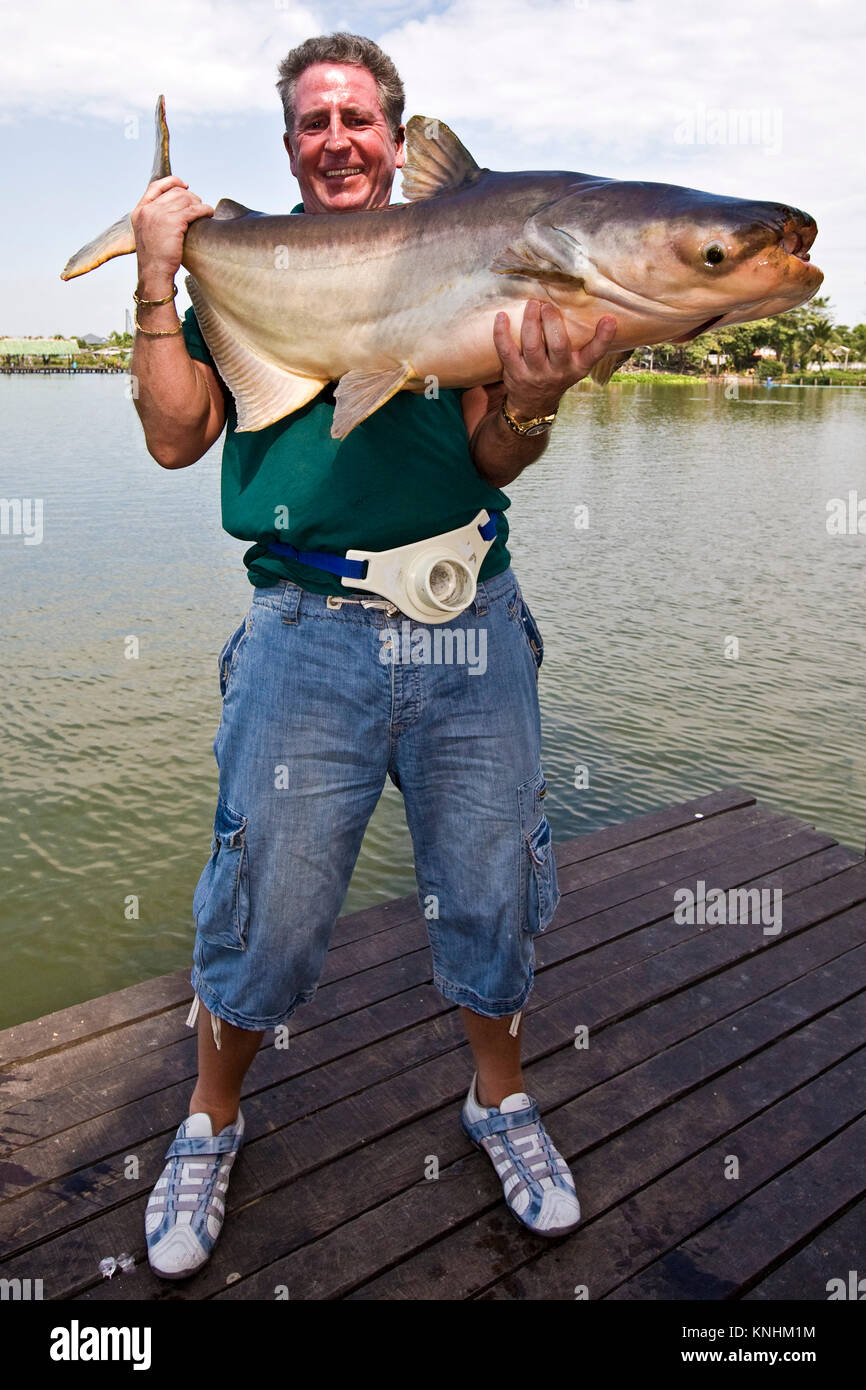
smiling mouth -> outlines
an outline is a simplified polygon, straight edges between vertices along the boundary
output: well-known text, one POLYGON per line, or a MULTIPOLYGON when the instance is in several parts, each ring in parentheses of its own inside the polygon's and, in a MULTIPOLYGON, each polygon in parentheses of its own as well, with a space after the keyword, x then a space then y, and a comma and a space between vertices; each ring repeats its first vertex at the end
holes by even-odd
POLYGON ((360 167, 353 166, 344 168, 332 170, 325 170, 323 175, 327 178, 342 178, 361 174, 365 171, 360 167))

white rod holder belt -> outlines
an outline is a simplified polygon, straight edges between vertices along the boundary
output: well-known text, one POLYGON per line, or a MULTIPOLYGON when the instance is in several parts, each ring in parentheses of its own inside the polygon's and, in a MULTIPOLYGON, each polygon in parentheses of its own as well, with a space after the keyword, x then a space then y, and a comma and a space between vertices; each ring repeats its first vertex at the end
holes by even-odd
POLYGON ((482 538, 479 527, 490 521, 490 513, 483 508, 471 522, 460 528, 410 544, 379 552, 347 550, 346 560, 368 560, 367 574, 364 579, 342 577, 341 584, 354 588, 365 588, 388 599, 408 616, 422 622, 437 624, 459 615, 473 602, 477 588, 477 577, 484 559, 495 538, 495 532, 487 541, 482 538))

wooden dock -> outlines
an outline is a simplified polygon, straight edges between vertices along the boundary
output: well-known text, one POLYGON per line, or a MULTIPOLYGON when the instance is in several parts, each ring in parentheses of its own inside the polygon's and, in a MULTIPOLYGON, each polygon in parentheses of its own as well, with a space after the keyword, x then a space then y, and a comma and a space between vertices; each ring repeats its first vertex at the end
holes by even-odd
POLYGON ((457 1012, 433 987, 424 923, 414 895, 339 919, 317 998, 293 1017, 285 1050, 268 1034, 247 1078, 243 1107, 248 1136, 231 1176, 227 1222, 211 1263, 192 1280, 172 1284, 153 1277, 146 1262, 142 1213, 190 1094, 195 1068, 195 1034, 184 1024, 191 996, 186 968, 0 1033, 0 1279, 41 1280, 44 1300, 505 1299, 590 1300, 828 1300, 827 1282, 864 1268, 866 1209, 866 860, 796 818, 769 811, 739 787, 729 788, 558 844, 561 901, 554 923, 537 941, 538 975, 524 1018, 524 1067, 550 1133, 573 1169, 585 1219, 572 1235, 551 1245, 525 1231, 506 1211, 494 1170, 462 1133, 457 1116, 473 1070, 457 1012), (758 923, 678 923, 674 893, 700 882, 724 892, 742 886, 781 891, 782 928, 774 934, 758 923), (106 1280, 97 1270, 101 1258, 132 1254, 137 1267, 106 1280), (574 1045, 580 1028, 588 1028, 588 1047, 574 1045))

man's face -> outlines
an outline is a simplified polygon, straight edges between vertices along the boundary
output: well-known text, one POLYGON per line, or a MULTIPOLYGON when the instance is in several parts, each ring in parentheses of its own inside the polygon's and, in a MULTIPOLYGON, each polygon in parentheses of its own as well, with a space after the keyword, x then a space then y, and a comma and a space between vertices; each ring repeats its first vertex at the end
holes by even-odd
POLYGON ((295 89, 294 132, 283 136, 292 172, 298 181, 306 213, 356 211, 388 206, 395 170, 404 164, 403 127, 395 143, 379 104, 375 80, 369 70, 354 65, 322 63, 306 68, 297 81, 295 89))

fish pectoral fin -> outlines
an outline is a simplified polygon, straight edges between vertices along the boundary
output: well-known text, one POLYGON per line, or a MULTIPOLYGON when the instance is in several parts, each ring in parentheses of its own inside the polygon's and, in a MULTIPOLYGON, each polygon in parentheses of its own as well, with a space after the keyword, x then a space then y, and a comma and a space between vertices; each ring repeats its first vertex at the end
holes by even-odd
POLYGON ((239 340, 232 330, 207 301, 199 285, 192 276, 187 276, 185 282, 200 328, 220 374, 232 392, 237 408, 237 433, 261 430, 299 409, 315 397, 327 385, 327 380, 306 376, 278 366, 260 357, 251 346, 239 340))
POLYGON ((357 425, 382 406, 394 395, 411 381, 419 380, 411 363, 403 362, 391 369, 377 371, 351 370, 341 377, 335 391, 336 405, 331 430, 332 438, 342 439, 357 425))
POLYGON ((606 385, 617 368, 632 356, 635 349, 630 349, 625 351, 608 353, 597 361, 588 373, 591 379, 601 386, 606 385))
POLYGON ((527 276, 535 279, 574 283, 582 283, 588 262, 580 245, 567 233, 531 218, 524 225, 521 236, 496 256, 490 264, 490 269, 497 273, 527 276))
POLYGON ((420 200, 470 185, 478 180, 484 172, 456 136, 444 122, 415 115, 406 123, 406 161, 402 171, 402 195, 410 201, 420 200))

